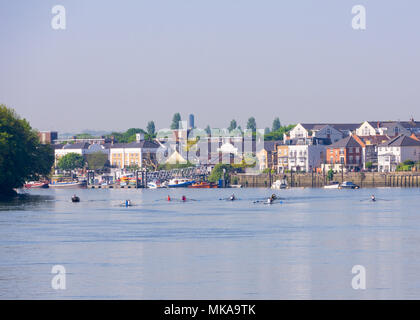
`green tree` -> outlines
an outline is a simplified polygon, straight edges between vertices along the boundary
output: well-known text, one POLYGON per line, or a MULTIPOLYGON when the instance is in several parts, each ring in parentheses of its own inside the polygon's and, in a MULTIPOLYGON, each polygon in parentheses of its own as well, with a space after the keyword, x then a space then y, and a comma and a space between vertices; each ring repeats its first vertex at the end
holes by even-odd
POLYGON ((327 174, 327 178, 330 182, 331 181, 334 179, 334 171, 331 169, 330 169, 327 174))
POLYGON ((267 126, 264 130, 264 134, 266 135, 270 133, 270 130, 267 126))
POLYGON ((154 121, 149 121, 147 125, 147 133, 152 136, 155 135, 155 125, 154 121))
POLYGON ((180 113, 175 113, 173 117, 172 122, 170 128, 170 129, 175 130, 179 129, 179 122, 181 121, 181 117, 180 113))
POLYGON ((283 126, 279 129, 277 131, 273 131, 268 134, 265 134, 264 139, 264 140, 268 141, 273 140, 283 140, 283 136, 286 132, 286 134, 296 126, 294 125, 290 125, 288 126, 283 126))
POLYGON ((250 117, 248 120, 247 125, 247 129, 249 129, 253 131, 256 131, 257 126, 256 121, 254 117, 250 117))
POLYGON ((276 117, 273 122, 272 126, 272 130, 273 132, 279 130, 281 128, 281 124, 279 119, 280 118, 276 117))
POLYGON ((367 170, 368 169, 372 169, 373 167, 373 163, 371 162, 366 162, 365 166, 367 170))
POLYGON ((103 169, 106 165, 108 161, 108 156, 102 152, 99 151, 94 153, 86 155, 87 165, 88 163, 88 168, 92 170, 98 170, 103 169))
POLYGON ((24 118, 22 119, 12 110, 3 105, 0 105, 0 195, 4 195, 8 196, 16 193, 12 189, 22 187, 25 181, 36 180, 49 174, 54 161, 54 152, 50 146, 40 144, 37 133, 24 118))
POLYGON ((231 131, 237 128, 237 124, 236 120, 233 119, 233 121, 232 119, 228 128, 229 131, 231 131))
POLYGON ((85 164, 85 160, 83 156, 79 154, 75 153, 69 153, 64 156, 60 158, 56 166, 60 169, 68 171, 77 169, 78 168, 83 168, 85 164))
POLYGON ((234 168, 231 165, 227 164, 217 164, 213 169, 208 179, 211 182, 218 182, 221 178, 222 180, 224 175, 225 179, 228 179, 229 175, 234 172, 234 168), (224 174, 223 169, 225 169, 225 173, 224 174))

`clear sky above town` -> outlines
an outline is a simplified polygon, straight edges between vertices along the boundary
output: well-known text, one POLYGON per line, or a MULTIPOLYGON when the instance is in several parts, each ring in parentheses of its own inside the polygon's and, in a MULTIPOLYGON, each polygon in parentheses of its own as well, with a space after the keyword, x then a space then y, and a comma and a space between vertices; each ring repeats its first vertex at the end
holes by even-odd
POLYGON ((180 112, 184 120, 191 113, 195 114, 197 126, 226 127, 233 118, 244 127, 248 117, 255 116, 259 128, 270 126, 277 115, 283 124, 302 122, 361 122, 365 120, 395 120, 420 119, 420 2, 413 0, 298 0, 290 1, 268 0, 146 0, 126 1, 73 0, 47 1, 20 0, 16 1, 0 0, 0 102, 14 109, 37 129, 75 132, 85 130, 124 130, 130 127, 146 127, 147 121, 154 120, 158 128, 169 127, 173 112, 180 112), (367 30, 352 30, 352 6, 363 4, 367 11, 367 30), (66 30, 55 30, 51 27, 52 7, 58 3, 66 8, 66 30))

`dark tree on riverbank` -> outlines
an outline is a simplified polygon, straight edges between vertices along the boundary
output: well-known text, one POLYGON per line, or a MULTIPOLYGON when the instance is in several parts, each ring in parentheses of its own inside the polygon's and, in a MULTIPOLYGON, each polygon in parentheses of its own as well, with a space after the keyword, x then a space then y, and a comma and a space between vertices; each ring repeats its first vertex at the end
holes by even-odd
POLYGON ((25 181, 33 180, 37 180, 41 177, 46 176, 50 173, 54 160, 54 154, 52 148, 48 145, 41 145, 36 131, 32 129, 28 122, 24 119, 22 119, 12 110, 3 105, 0 105, 0 195, 12 195, 16 193, 12 189, 22 187, 25 181))

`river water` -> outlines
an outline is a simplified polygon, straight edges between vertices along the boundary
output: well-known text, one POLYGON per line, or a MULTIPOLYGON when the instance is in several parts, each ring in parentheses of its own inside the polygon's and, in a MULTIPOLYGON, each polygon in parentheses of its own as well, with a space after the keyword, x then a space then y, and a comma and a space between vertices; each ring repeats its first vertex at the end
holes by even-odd
POLYGON ((401 189, 397 188, 346 190, 304 189, 276 190, 284 200, 270 205, 258 202, 272 194, 272 189, 217 189, 205 190, 177 189, 137 190, 133 189, 95 190, 32 190, 24 197, 7 202, 0 202, 0 299, 391 299, 420 299, 420 189, 401 189), (364 266, 366 273, 366 290, 352 288, 352 268, 356 265, 364 266), (51 272, 54 264, 65 267, 65 290, 53 290, 51 283, 54 276, 51 272), (81 199, 81 203, 73 203, 69 200, 75 191, 81 199), (229 196, 234 191, 238 201, 219 200, 229 196), (135 205, 127 208, 120 205, 128 198, 135 205), (379 201, 373 202, 369 200, 373 192, 379 201), (180 202, 182 195, 186 195, 187 203, 180 202), (166 199, 168 193, 174 199, 170 203, 166 199))

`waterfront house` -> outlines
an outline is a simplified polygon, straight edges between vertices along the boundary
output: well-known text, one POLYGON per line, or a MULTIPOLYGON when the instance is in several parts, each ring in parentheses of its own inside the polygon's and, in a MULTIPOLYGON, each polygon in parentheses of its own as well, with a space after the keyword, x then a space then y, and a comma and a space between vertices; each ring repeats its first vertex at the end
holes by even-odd
POLYGON ((365 121, 360 127, 356 129, 356 134, 359 136, 387 135, 391 137, 397 136, 401 134, 407 135, 416 134, 420 134, 420 122, 413 119, 409 121, 365 121))
POLYGON ((320 167, 322 163, 325 156, 325 151, 328 144, 330 144, 330 139, 307 138, 307 139, 300 138, 296 139, 289 139, 286 143, 288 147, 288 170, 310 172, 315 169, 320 167))
POLYGON ((288 165, 289 149, 288 145, 282 144, 278 145, 277 146, 277 173, 284 173, 287 169, 288 171, 288 165))
POLYGON ((289 132, 289 136, 286 136, 285 139, 307 139, 311 138, 328 139, 333 143, 336 142, 349 135, 361 125, 359 124, 329 124, 307 123, 299 123, 289 132))
POLYGON ((378 172, 392 172, 396 170, 398 164, 407 160, 411 160, 415 162, 420 161, 420 141, 403 134, 402 134, 382 144, 378 148, 378 172))
POLYGON ((363 167, 363 149, 365 148, 365 144, 360 138, 355 135, 351 135, 327 147, 326 153, 325 166, 325 170, 333 169, 333 170, 338 172, 345 171, 360 171, 363 167))
POLYGON ((135 167, 140 169, 144 167, 149 165, 156 166, 156 154, 159 144, 151 141, 141 140, 143 141, 137 141, 130 143, 116 143, 109 146, 109 159, 112 166, 117 168, 122 169, 129 167, 135 167))
POLYGON ((262 171, 266 169, 269 169, 274 170, 277 172, 278 159, 277 154, 277 147, 283 143, 280 141, 264 141, 263 148, 259 151, 257 153, 257 157, 259 165, 259 170, 262 171))
POLYGON ((366 169, 377 171, 378 165, 378 146, 383 143, 390 140, 390 137, 386 135, 375 135, 373 136, 358 136, 364 144, 363 152, 362 156, 363 168, 365 171, 366 169), (370 164, 370 169, 367 166, 367 164, 370 164))

